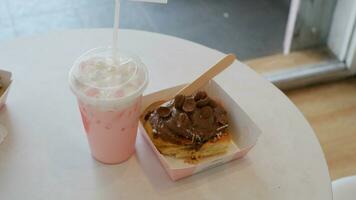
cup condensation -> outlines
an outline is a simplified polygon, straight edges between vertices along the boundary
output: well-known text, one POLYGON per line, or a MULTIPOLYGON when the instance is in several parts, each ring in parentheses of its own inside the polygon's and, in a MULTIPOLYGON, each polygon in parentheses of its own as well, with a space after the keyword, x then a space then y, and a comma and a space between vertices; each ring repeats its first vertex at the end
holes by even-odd
POLYGON ((147 69, 143 63, 136 57, 119 55, 113 59, 111 48, 96 48, 85 53, 76 60, 71 69, 69 76, 70 87, 77 98, 84 127, 89 143, 92 156, 103 163, 114 164, 120 163, 128 159, 134 153, 141 103, 142 94, 148 83, 148 74, 147 69))

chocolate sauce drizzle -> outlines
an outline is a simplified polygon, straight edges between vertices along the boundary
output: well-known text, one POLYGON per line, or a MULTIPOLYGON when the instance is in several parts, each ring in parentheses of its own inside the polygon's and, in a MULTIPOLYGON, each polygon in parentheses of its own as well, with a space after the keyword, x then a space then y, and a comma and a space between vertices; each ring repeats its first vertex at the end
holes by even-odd
POLYGON ((225 133, 228 126, 228 122, 227 113, 223 107, 210 98, 208 96, 205 91, 199 91, 194 95, 188 96, 178 95, 173 99, 163 104, 156 109, 146 114, 145 120, 149 120, 150 124, 152 125, 154 137, 158 137, 165 141, 181 145, 186 145, 190 148, 199 149, 203 144, 212 139, 215 140, 220 137, 222 133, 225 133))

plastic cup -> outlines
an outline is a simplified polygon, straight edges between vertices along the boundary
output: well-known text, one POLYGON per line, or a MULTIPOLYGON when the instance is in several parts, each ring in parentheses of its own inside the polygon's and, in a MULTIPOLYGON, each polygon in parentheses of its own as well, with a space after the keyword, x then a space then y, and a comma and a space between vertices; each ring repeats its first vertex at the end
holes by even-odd
POLYGON ((78 101, 80 112, 92 155, 97 160, 109 164, 117 164, 127 160, 134 153, 141 103, 142 94, 148 83, 148 73, 146 67, 137 57, 131 56, 118 55, 113 60, 112 49, 108 47, 104 48, 97 48, 89 51, 80 56, 75 62, 72 67, 69 74, 69 84, 78 101))

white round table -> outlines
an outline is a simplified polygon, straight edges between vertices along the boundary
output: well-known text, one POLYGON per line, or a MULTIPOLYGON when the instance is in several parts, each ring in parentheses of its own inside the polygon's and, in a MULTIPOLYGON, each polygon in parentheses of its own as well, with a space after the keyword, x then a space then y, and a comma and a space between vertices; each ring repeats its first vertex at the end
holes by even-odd
MULTIPOLYGON (((14 80, 9 96, 7 105, 0 113, 0 122, 8 128, 9 135, 0 146, 0 199, 22 200, 27 199, 195 199, 264 199, 283 200, 304 199, 323 200, 332 199, 331 185, 327 166, 319 143, 311 127, 299 111, 283 93, 248 67, 236 61, 229 69, 217 78, 225 81, 239 103, 263 131, 256 145, 245 158, 203 172, 176 182, 171 181, 148 145, 139 134, 136 145, 136 154, 123 164, 117 165, 104 165, 92 159, 82 125, 75 98, 69 89, 67 81, 68 72, 75 58, 90 48, 110 45, 112 32, 108 29, 93 29, 56 32, 43 36, 17 39, 0 45, 0 68, 12 71, 14 80)), ((139 55, 149 68, 150 80, 147 93, 191 81, 224 55, 220 52, 195 43, 169 36, 141 31, 123 30, 120 35, 122 48, 139 55)))

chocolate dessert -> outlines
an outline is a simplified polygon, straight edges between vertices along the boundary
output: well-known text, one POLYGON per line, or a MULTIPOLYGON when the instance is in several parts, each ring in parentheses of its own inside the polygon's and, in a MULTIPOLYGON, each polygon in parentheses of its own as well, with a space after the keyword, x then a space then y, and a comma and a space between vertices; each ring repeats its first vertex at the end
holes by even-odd
POLYGON ((178 95, 173 99, 157 106, 152 109, 147 111, 144 116, 145 126, 147 132, 151 133, 152 139, 154 143, 160 152, 166 155, 173 155, 177 157, 187 158, 188 157, 194 159, 214 155, 226 151, 230 137, 227 131, 228 125, 228 119, 226 110, 218 103, 209 97, 206 92, 200 91, 195 94, 190 96, 178 95), (219 143, 220 139, 224 143, 219 143))

